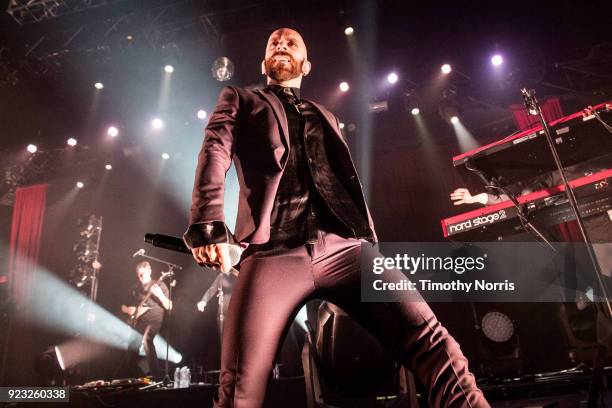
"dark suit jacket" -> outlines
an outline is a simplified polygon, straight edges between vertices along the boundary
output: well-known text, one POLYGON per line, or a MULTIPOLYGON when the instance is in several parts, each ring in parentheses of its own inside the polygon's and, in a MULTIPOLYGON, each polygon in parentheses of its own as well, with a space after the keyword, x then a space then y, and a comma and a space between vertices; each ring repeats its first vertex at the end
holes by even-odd
MULTIPOLYGON (((270 233, 270 218, 279 184, 290 148, 287 120, 282 104, 273 92, 267 89, 251 90, 225 86, 221 91, 216 107, 205 130, 205 138, 198 159, 192 198, 190 225, 184 236, 185 243, 191 248, 213 243, 230 242, 246 242, 256 244, 267 243, 270 233), (240 188, 238 210, 234 237, 224 223, 223 201, 224 197, 225 176, 233 159, 236 169, 240 188)), ((359 180, 346 143, 339 129, 339 122, 335 116, 319 104, 308 101, 317 109, 323 119, 327 137, 333 138, 330 160, 338 164, 339 178, 344 181, 359 210, 368 219, 373 242, 376 238, 373 224, 366 205, 359 180)))

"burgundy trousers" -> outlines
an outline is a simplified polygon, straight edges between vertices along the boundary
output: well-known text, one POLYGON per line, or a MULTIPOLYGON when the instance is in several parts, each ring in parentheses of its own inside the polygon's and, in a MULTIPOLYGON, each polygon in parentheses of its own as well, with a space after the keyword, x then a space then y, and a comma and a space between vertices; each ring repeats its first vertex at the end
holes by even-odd
POLYGON ((433 407, 490 407, 476 385, 474 376, 469 372, 467 362, 458 344, 436 318, 426 302, 413 300, 385 303, 361 303, 361 256, 372 257, 381 255, 367 244, 363 246, 360 240, 343 238, 334 234, 320 232, 318 242, 291 249, 280 249, 255 252, 242 261, 240 274, 231 299, 223 337, 220 382, 216 407, 250 408, 262 406, 277 350, 290 321, 305 302, 313 298, 321 298, 339 306, 396 355, 397 359, 427 387, 429 403, 433 407))

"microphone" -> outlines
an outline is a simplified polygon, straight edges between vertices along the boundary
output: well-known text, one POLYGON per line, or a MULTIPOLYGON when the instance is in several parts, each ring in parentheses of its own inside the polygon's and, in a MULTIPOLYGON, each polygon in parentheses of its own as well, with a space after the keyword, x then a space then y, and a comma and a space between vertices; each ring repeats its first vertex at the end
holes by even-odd
MULTIPOLYGON (((161 234, 146 233, 144 238, 145 242, 153 245, 154 246, 183 253, 192 254, 191 250, 187 247, 182 239, 177 237, 161 234)), ((229 255, 232 266, 236 265, 240 260, 242 249, 239 245, 230 245, 229 255)))
POLYGON ((143 255, 145 252, 145 250, 143 249, 139 249, 139 250, 135 252, 132 256, 133 257, 135 257, 143 255))
POLYGON ((182 239, 177 237, 160 234, 145 233, 144 241, 154 246, 166 249, 184 253, 191 254, 191 250, 186 246, 182 239))
POLYGON ((538 114, 538 109, 537 100, 535 95, 535 91, 532 89, 522 88, 521 91, 524 100, 524 104, 529 113, 534 116, 538 114))

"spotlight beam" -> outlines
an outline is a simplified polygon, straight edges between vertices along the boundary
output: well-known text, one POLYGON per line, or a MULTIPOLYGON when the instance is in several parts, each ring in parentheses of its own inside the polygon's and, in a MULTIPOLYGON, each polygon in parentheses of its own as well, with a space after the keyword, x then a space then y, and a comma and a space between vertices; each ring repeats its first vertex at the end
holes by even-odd
MULTIPOLYGON (((24 312, 19 317, 41 327, 61 333, 73 336, 77 333, 82 337, 116 348, 127 349, 130 339, 142 335, 130 327, 125 323, 97 304, 90 301, 90 299, 49 272, 39 267, 35 274, 36 278, 32 290, 29 304, 28 313, 24 312), (90 314, 96 317, 93 321, 87 319, 90 314)), ((174 348, 170 347, 169 360, 174 361, 179 359, 180 355, 174 348)), ((154 344, 165 350, 166 341, 158 335, 154 344)))
POLYGON ((465 126, 461 122, 461 121, 458 117, 457 120, 451 122, 457 138, 461 152, 466 152, 479 147, 479 144, 465 126))

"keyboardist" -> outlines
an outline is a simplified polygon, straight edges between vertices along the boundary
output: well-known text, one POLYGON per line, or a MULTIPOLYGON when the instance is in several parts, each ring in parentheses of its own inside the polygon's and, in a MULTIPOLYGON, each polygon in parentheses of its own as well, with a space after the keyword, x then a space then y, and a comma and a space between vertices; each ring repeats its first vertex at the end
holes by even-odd
MULTIPOLYGON (((612 287, 611 283, 612 271, 612 210, 605 213, 585 218, 584 225, 588 235, 593 244, 596 257, 607 285, 608 293, 612 287)), ((454 205, 479 204, 487 206, 493 205, 510 199, 505 193, 495 194, 488 192, 473 194, 466 187, 459 187, 450 194, 450 198, 454 205)), ((511 194, 517 192, 521 195, 548 188, 562 183, 561 177, 555 172, 537 178, 526 183, 520 183, 508 188, 511 194)), ((612 167, 612 160, 608 156, 599 160, 565 169, 565 173, 568 180, 591 175, 606 168, 612 167)), ((599 334, 598 342, 612 352, 612 323, 603 317, 604 313, 599 313, 597 324, 599 334)), ((558 240, 562 240, 558 229, 549 229, 549 233, 558 240)))

